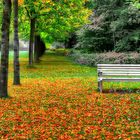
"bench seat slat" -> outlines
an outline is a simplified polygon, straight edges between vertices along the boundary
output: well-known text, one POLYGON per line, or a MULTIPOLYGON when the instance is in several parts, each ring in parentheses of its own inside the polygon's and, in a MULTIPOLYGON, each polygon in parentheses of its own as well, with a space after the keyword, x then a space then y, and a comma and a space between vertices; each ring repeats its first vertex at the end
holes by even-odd
POLYGON ((140 81, 140 78, 102 78, 98 80, 107 81, 140 81))
POLYGON ((97 69, 140 69, 140 67, 100 67, 97 69))
POLYGON ((103 71, 103 73, 116 74, 140 74, 140 71, 136 72, 138 71, 122 71, 124 72, 117 71, 103 71))
POLYGON ((140 69, 98 69, 98 71, 133 71, 140 72, 140 69))
POLYGON ((140 73, 103 73, 102 76, 140 76, 140 73))
POLYGON ((97 64, 98 67, 104 66, 103 67, 107 66, 112 67, 120 67, 118 66, 122 67, 124 66, 127 67, 140 67, 140 64, 97 64))

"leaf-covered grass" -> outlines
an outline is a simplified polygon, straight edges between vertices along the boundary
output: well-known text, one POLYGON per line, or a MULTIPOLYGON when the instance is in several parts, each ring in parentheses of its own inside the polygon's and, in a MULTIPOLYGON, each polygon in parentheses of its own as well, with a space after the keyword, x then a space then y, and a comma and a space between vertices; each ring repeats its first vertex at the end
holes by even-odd
MULTIPOLYGON (((115 93, 111 94, 101 94, 97 92, 97 80, 96 68, 77 65, 64 56, 57 56, 52 53, 46 54, 42 59, 41 63, 34 66, 34 68, 27 68, 27 53, 20 53, 22 86, 12 86, 12 79, 13 72, 12 64, 12 56, 10 61, 9 76, 9 91, 10 99, 0 99, 0 139, 40 139, 59 140, 86 139, 90 140, 97 139, 102 140, 139 139, 140 133, 139 129, 140 119, 139 115, 140 111, 139 107, 140 103, 140 98, 139 94, 119 94, 115 93)), ((129 86, 128 84, 118 83, 112 86, 120 88, 129 86)), ((104 83, 105 88, 110 88, 113 84, 104 83)), ((135 83, 129 83, 130 86, 134 87, 135 83)))

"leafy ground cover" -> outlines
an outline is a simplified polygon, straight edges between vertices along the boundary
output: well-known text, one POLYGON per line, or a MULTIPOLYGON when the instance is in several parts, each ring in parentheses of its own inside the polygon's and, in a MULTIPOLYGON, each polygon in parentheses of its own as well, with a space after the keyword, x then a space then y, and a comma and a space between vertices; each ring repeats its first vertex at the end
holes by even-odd
MULTIPOLYGON (((57 56, 53 53, 46 54, 42 59, 41 63, 32 68, 27 67, 27 52, 21 52, 21 70, 22 86, 13 86, 12 83, 13 72, 12 63, 12 54, 10 55, 9 78, 9 90, 10 98, 6 99, 0 99, 0 139, 31 139, 66 140, 89 139, 108 140, 119 140, 140 139, 140 116, 139 118, 140 111, 139 107, 140 103, 140 98, 139 94, 119 94, 117 93, 101 94, 97 92, 97 79, 96 68, 82 66, 75 64, 69 59, 64 56, 57 56)), ((111 85, 105 83, 105 88, 108 88, 112 86, 120 88, 126 88, 128 84, 121 84, 123 83, 116 84, 112 83, 111 85)), ((129 86, 133 88, 137 85, 137 89, 139 87, 139 83, 135 84, 129 82, 129 86)))

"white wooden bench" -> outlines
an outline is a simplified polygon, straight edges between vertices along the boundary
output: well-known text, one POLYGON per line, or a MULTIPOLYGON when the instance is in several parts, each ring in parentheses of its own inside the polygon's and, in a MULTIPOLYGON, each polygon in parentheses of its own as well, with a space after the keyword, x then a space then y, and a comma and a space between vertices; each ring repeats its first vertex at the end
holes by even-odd
POLYGON ((138 64, 99 64, 97 65, 98 75, 98 88, 101 93, 102 93, 103 87, 103 81, 109 81, 107 82, 112 81, 140 81, 140 65, 138 64))

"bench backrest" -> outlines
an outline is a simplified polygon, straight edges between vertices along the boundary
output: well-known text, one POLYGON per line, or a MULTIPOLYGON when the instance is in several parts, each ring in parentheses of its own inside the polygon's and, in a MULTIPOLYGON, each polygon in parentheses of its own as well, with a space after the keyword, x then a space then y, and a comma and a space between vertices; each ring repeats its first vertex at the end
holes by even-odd
POLYGON ((140 76, 140 65, 138 64, 99 64, 97 65, 98 71, 98 76, 140 76))

